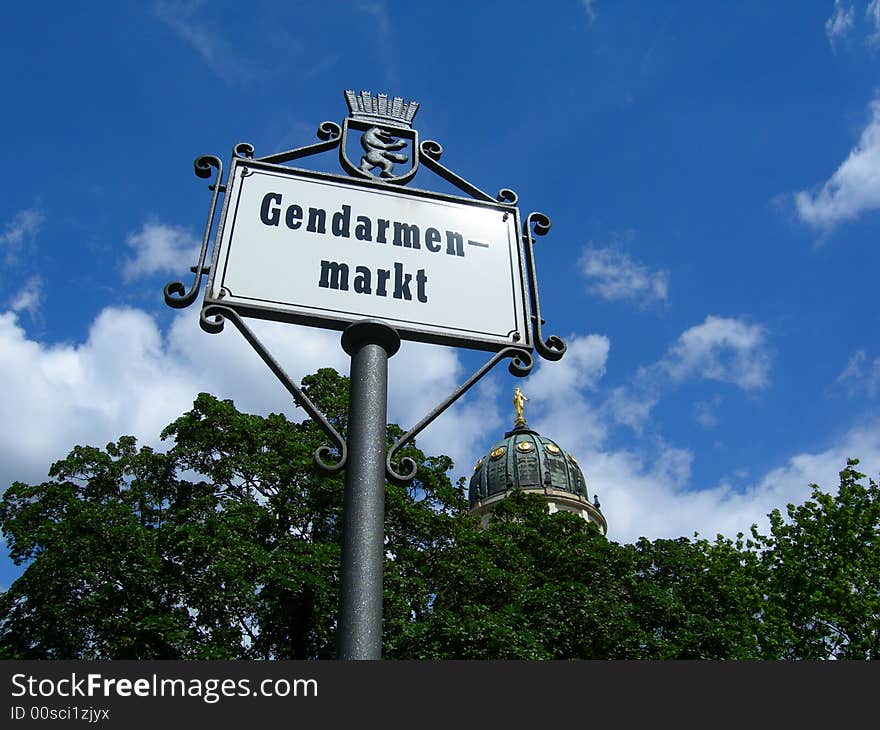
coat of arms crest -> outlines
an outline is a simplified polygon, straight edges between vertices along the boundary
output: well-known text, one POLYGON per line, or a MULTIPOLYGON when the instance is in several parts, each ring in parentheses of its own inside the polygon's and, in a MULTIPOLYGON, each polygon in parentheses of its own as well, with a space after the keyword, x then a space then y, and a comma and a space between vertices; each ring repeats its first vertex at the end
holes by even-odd
POLYGON ((349 117, 344 120, 340 150, 340 162, 349 174, 367 179, 376 178, 389 183, 402 184, 412 179, 418 168, 418 135, 411 125, 419 106, 418 102, 412 101, 406 102, 400 97, 389 98, 386 94, 380 93, 374 96, 371 92, 364 91, 359 94, 346 90, 345 95, 350 111, 349 117), (357 164, 349 157, 357 155, 349 150, 349 131, 361 132, 360 144, 364 151, 357 164), (409 167, 399 171, 395 168, 409 162, 409 167))

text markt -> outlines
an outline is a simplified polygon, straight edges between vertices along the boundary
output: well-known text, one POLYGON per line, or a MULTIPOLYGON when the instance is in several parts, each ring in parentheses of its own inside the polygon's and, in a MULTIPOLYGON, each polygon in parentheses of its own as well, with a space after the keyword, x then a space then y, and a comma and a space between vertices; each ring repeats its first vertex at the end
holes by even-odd
MULTIPOLYGON (((416 224, 362 215, 352 216, 351 205, 344 204, 329 216, 325 209, 316 207, 304 207, 298 204, 286 204, 281 193, 269 192, 264 195, 260 208, 260 221, 267 226, 281 227, 340 238, 353 238, 359 241, 371 242, 459 257, 465 257, 465 245, 487 248, 489 243, 465 238, 461 232, 427 227, 423 231, 416 224)), ((401 262, 395 262, 388 268, 373 268, 338 261, 322 260, 317 277, 318 287, 404 300, 428 303, 427 284, 429 279, 423 267, 410 274, 401 262)))

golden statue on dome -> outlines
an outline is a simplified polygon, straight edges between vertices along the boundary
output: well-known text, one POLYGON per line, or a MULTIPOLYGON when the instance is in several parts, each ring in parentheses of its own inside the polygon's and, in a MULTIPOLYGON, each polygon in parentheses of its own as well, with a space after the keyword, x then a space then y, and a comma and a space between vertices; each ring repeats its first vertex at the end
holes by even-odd
POLYGON ((516 414, 515 427, 523 427, 527 425, 523 414, 525 402, 529 400, 522 392, 518 386, 514 389, 513 402, 516 414))

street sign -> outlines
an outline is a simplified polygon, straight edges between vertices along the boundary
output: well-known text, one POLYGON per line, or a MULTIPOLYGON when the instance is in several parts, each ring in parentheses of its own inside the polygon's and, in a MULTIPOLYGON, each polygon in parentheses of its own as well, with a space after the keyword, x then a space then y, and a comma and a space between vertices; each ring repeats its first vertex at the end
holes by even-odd
POLYGON ((380 93, 345 91, 350 114, 341 125, 326 120, 317 127, 318 142, 257 158, 252 144, 238 143, 224 183, 222 160, 210 154, 195 159, 194 173, 203 180, 214 176, 211 201, 192 286, 174 280, 165 286, 164 299, 171 308, 185 308, 195 301, 205 276, 209 276, 200 318, 202 330, 218 334, 230 320, 293 397, 332 441, 314 451, 315 464, 326 474, 346 469, 340 573, 340 606, 337 638, 339 659, 381 659, 385 480, 404 486, 414 480, 420 467, 412 457, 395 455, 499 363, 509 358, 508 371, 518 378, 531 373, 534 352, 551 362, 561 359, 567 348, 561 337, 544 337, 533 248, 535 239, 551 230, 550 218, 536 211, 527 215, 521 228, 516 193, 505 187, 492 197, 439 162, 444 150, 435 140, 420 141, 412 122, 420 104, 380 93), (341 345, 351 358, 348 425, 344 439, 245 323, 247 316, 342 330, 341 345), (493 357, 387 450, 387 361, 399 350, 401 338, 492 351, 493 357), (346 177, 289 167, 285 163, 336 150, 346 177), (469 197, 402 187, 426 168, 469 197), (224 196, 210 265, 205 265, 220 196, 224 196), (357 135, 363 152, 358 160, 357 135))
POLYGON ((495 351, 512 345, 529 348, 531 330, 526 302, 524 264, 520 244, 518 211, 515 206, 399 187, 379 182, 307 171, 237 157, 230 172, 219 243, 215 251, 205 305, 214 302, 237 310, 241 315, 339 329, 366 318, 385 321, 406 339, 495 351))

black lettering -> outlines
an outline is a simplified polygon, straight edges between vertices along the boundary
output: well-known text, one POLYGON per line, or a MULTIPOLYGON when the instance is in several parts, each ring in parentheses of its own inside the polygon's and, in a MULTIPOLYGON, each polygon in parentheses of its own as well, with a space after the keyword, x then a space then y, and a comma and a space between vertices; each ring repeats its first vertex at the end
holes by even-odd
POLYGON ((430 251, 435 253, 441 251, 441 246, 439 243, 441 236, 440 232, 434 228, 427 228, 425 232, 425 247, 430 251))
POLYGON ((260 211, 260 218, 263 224, 271 226, 278 226, 280 221, 280 207, 276 208, 269 208, 273 203, 280 206, 282 199, 281 194, 275 193, 267 193, 263 198, 260 211))
POLYGON ((386 285, 390 277, 390 270, 386 269, 377 269, 377 285, 376 292, 377 296, 387 296, 387 292, 386 285))
POLYGON ((383 219, 377 219, 377 234, 376 241, 380 243, 387 243, 386 236, 387 231, 390 225, 390 221, 383 219))
POLYGON ((346 291, 348 290, 348 284, 349 268, 347 264, 321 260, 321 275, 318 285, 322 288, 328 288, 346 291))
POLYGON ((315 232, 323 234, 326 233, 326 211, 322 209, 310 207, 307 226, 306 230, 310 232, 315 232))
POLYGON ((415 225, 398 222, 394 222, 394 236, 393 245, 416 249, 420 248, 420 229, 415 225))
POLYGON ((356 274, 353 283, 353 288, 356 293, 360 293, 371 294, 371 272, 369 268, 362 266, 356 266, 355 268, 356 274))
POLYGON ((285 223, 289 228, 294 230, 300 227, 303 213, 302 208, 298 205, 295 204, 288 207, 285 216, 285 223))
POLYGON ((447 231, 447 254, 451 255, 464 256, 463 241, 463 236, 459 233, 451 231, 447 231))
POLYGON ((424 269, 419 269, 416 274, 417 290, 417 298, 419 302, 426 303, 427 301, 426 287, 427 277, 424 269))
POLYGON ((355 236, 358 240, 365 241, 372 241, 372 235, 371 230, 372 226, 370 218, 363 216, 357 216, 357 224, 355 228, 355 236))
POLYGON ((409 287, 412 278, 412 274, 404 274, 403 268, 403 264, 399 263, 395 263, 394 267, 395 271, 395 277, 393 298, 398 299, 412 300, 412 295, 409 287))
POLYGON ((334 236, 347 238, 350 237, 350 220, 351 206, 347 205, 342 205, 340 211, 333 214, 331 222, 331 231, 334 236))

